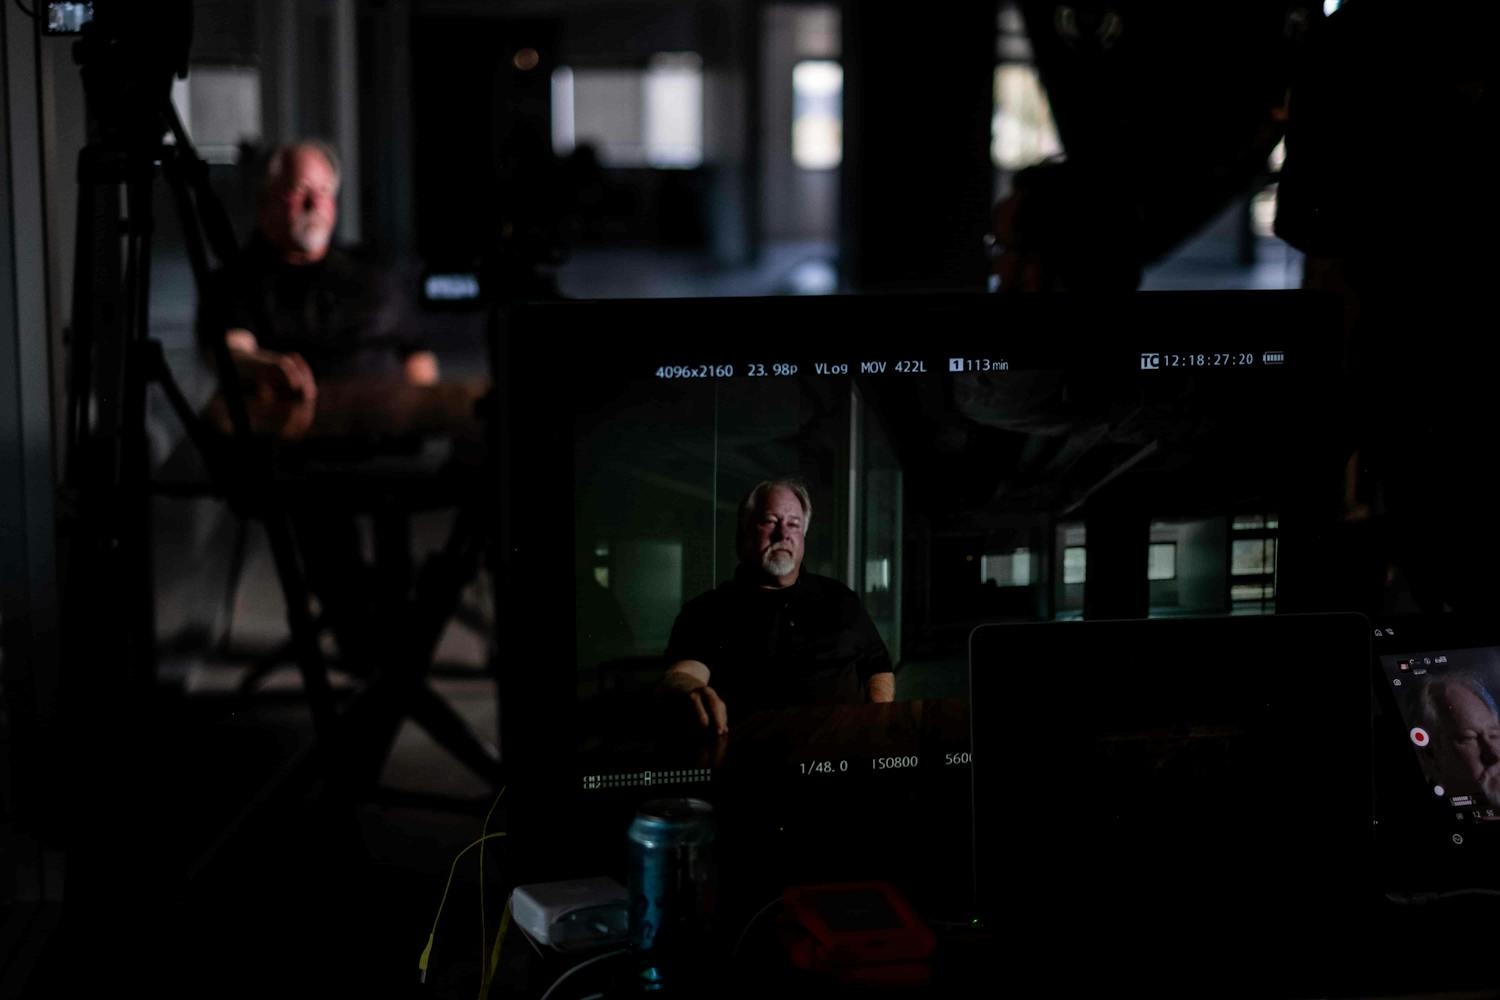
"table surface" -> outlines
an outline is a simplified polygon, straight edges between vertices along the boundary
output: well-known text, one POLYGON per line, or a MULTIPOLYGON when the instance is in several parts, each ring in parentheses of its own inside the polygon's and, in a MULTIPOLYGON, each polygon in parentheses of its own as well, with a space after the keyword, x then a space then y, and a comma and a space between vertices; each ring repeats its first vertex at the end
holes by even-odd
MULTIPOLYGON (((454 435, 478 438, 484 429, 475 404, 490 390, 488 380, 457 380, 422 387, 391 378, 354 378, 321 382, 315 396, 301 400, 260 396, 245 399, 252 433, 267 438, 290 442, 382 437, 387 438, 439 435, 454 435)), ((223 433, 232 433, 228 407, 222 395, 215 395, 205 411, 210 424, 223 433)))

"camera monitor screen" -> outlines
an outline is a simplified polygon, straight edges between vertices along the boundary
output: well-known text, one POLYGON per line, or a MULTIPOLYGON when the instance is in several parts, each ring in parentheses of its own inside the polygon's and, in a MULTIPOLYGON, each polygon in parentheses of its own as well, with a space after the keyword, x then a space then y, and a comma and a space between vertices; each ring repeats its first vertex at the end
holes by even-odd
POLYGON ((711 801, 768 866, 814 879, 896 877, 901 862, 920 853, 931 883, 968 885, 968 635, 978 622, 1273 613, 1316 586, 1316 531, 1338 498, 1341 461, 1326 432, 1334 422, 1337 319, 1324 300, 1299 293, 1186 293, 1087 299, 971 295, 574 302, 517 306, 502 317, 496 357, 507 393, 502 454, 506 508, 502 727, 508 759, 555 790, 557 826, 613 838, 643 798, 691 794, 711 801), (565 824, 570 813, 611 819, 565 824))

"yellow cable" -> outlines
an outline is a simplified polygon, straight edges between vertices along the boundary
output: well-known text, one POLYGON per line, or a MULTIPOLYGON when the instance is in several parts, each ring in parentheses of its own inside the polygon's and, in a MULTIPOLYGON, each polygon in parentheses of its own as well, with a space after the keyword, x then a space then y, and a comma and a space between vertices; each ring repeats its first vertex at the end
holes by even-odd
MULTIPOLYGON (((479 859, 479 896, 481 920, 481 1000, 487 992, 489 980, 493 974, 493 959, 489 965, 485 965, 485 954, 484 949, 487 936, 487 922, 485 910, 484 848, 481 847, 479 859)), ((487 833, 492 816, 508 786, 503 785, 486 815, 481 831, 481 842, 487 833)))
POLYGON ((500 925, 491 951, 488 970, 484 984, 481 1000, 488 994, 493 984, 493 979, 511 920, 511 907, 508 900, 503 912, 500 925))
POLYGON ((429 960, 438 924, 449 894, 458 863, 466 853, 490 840, 507 836, 505 831, 485 834, 462 849, 455 857, 450 867, 450 873, 428 938, 419 960, 419 969, 421 973, 421 981, 425 983, 429 960))

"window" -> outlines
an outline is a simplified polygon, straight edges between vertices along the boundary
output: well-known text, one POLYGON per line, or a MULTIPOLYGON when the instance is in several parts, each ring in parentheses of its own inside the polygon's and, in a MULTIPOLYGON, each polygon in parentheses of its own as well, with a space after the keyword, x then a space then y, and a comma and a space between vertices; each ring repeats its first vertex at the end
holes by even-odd
POLYGON ((702 164, 703 140, 702 61, 696 53, 664 53, 653 56, 644 71, 636 68, 557 68, 552 77, 552 133, 554 153, 565 156, 581 144, 590 144, 597 148, 601 164, 619 167, 693 168, 702 164))
POLYGON ((799 168, 810 170, 833 169, 842 163, 842 86, 843 72, 840 63, 828 60, 803 60, 793 67, 793 125, 792 148, 793 160, 799 168))
MULTIPOLYGON (((1251 204, 1251 216, 1252 230, 1256 236, 1263 238, 1275 238, 1274 226, 1277 210, 1278 184, 1273 181, 1254 195, 1251 204)), ((1285 159, 1285 140, 1283 139, 1273 149, 1268 158, 1266 168, 1268 176, 1278 178, 1285 159)))
POLYGON ((1275 584, 1278 518, 1274 515, 1245 515, 1232 518, 1230 565, 1231 600, 1236 603, 1258 603, 1275 599, 1275 584))
POLYGON ((1025 64, 1005 63, 995 68, 991 155, 993 164, 1002 170, 1016 170, 1061 152, 1061 145, 1048 101, 1035 67, 1025 64))
POLYGON ((1247 602, 1256 603, 1275 599, 1274 586, 1269 584, 1238 584, 1231 585, 1231 600, 1236 603, 1247 602))
POLYGON ((1276 539, 1267 537, 1250 539, 1237 538, 1232 542, 1231 561, 1231 576, 1251 576, 1272 574, 1275 570, 1276 539))
POLYGON ((1082 546, 1069 546, 1064 548, 1063 559, 1063 581, 1064 585, 1082 584, 1086 583, 1086 548, 1082 546))
POLYGON ((1008 553, 983 555, 981 559, 981 582, 987 584, 992 583, 1001 587, 1021 587, 1030 586, 1034 581, 1032 570, 1032 555, 1029 549, 1019 549, 1008 553))
POLYGON ((198 153, 207 163, 238 163, 240 143, 257 142, 263 136, 259 70, 253 67, 193 65, 186 79, 174 79, 171 96, 186 131, 198 153))
POLYGON ((576 117, 574 105, 575 89, 574 71, 569 67, 564 66, 554 69, 551 80, 552 128, 552 142, 554 154, 565 157, 576 149, 576 117))
POLYGON ((643 127, 646 162, 652 167, 689 168, 701 166, 703 147, 702 62, 695 53, 658 54, 652 58, 644 79, 644 106, 643 127))
POLYGON ((1151 581, 1165 581, 1177 579, 1176 559, 1177 546, 1174 541, 1164 543, 1150 543, 1148 553, 1147 579, 1151 581))

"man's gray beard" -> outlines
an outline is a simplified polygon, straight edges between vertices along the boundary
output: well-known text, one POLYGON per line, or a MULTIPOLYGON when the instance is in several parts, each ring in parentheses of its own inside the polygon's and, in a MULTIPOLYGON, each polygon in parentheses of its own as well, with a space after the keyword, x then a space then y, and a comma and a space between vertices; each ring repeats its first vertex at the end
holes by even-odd
POLYGON ((792 554, 782 550, 768 550, 763 557, 762 566, 769 575, 780 578, 791 574, 796 566, 796 561, 792 554))
POLYGON ((1480 779, 1480 790, 1490 806, 1495 807, 1500 807, 1500 767, 1494 767, 1480 779))
POLYGON ((290 227, 291 240, 301 251, 308 253, 320 253, 328 247, 331 237, 331 231, 315 221, 307 219, 294 219, 290 227))

